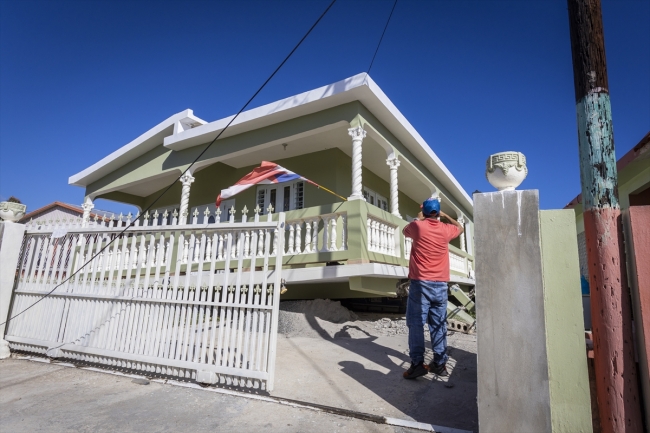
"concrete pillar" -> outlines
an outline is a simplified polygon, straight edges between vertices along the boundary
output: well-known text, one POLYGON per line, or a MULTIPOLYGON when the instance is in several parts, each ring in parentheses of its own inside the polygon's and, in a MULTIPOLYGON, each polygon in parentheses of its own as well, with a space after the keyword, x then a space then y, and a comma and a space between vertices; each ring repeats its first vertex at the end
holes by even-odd
POLYGON ((196 179, 187 171, 180 179, 182 184, 182 188, 180 206, 180 215, 179 224, 187 224, 187 218, 189 211, 188 207, 189 203, 190 189, 191 185, 196 179))
POLYGON ((83 212, 82 221, 82 226, 85 227, 87 226, 89 221, 90 215, 91 212, 94 207, 94 205, 93 201, 91 197, 86 197, 84 202, 82 205, 83 212))
POLYGON ((362 142, 366 135, 366 131, 361 127, 360 126, 353 128, 349 128, 348 132, 352 139, 352 192, 348 200, 364 200, 362 182, 362 142))
MULTIPOLYGON (((7 222, 0 222, 0 323, 6 322, 9 316, 9 309, 12 297, 13 288, 20 251, 26 227, 22 224, 7 222)), ((10 355, 8 343, 4 339, 6 328, 6 323, 0 326, 0 359, 4 359, 10 355)))
POLYGON ((539 211, 538 190, 504 191, 474 195, 474 209, 476 268, 476 304, 478 331, 478 392, 479 428, 482 433, 513 431, 540 432, 592 432, 590 399, 585 346, 581 309, 581 297, 574 213, 570 211, 539 211))
POLYGON ((388 166, 390 170, 390 203, 391 213, 396 216, 402 218, 399 212, 398 183, 398 167, 400 166, 400 162, 398 158, 394 157, 386 160, 388 166))

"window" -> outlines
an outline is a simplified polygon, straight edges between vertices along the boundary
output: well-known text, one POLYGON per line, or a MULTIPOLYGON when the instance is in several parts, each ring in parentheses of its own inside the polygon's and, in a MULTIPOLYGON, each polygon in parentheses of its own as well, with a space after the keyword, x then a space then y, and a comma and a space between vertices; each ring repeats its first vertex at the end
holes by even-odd
POLYGON ((388 211, 388 202, 386 198, 378 194, 374 191, 369 188, 363 187, 363 193, 364 197, 369 204, 376 206, 385 211, 388 211))
POLYGON ((287 211, 304 208, 304 181, 295 181, 271 185, 259 185, 257 191, 257 203, 262 210, 261 214, 266 214, 270 203, 273 208, 273 212, 278 212, 287 211))

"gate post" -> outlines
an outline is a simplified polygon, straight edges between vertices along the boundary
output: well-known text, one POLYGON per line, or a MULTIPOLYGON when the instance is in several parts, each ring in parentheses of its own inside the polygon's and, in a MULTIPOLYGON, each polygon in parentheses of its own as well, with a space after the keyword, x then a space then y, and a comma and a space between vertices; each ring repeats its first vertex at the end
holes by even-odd
POLYGON ((12 222, 0 221, 0 324, 0 360, 9 357, 10 353, 8 342, 4 340, 5 331, 8 323, 2 323, 8 321, 9 311, 20 252, 26 228, 25 225, 12 222))
POLYGON ((561 210, 539 211, 538 190, 525 190, 474 194, 476 273, 476 307, 478 328, 478 396, 479 426, 482 433, 493 433, 509 431, 572 432, 591 432, 592 428, 585 341, 582 314, 578 258, 574 212, 561 210))

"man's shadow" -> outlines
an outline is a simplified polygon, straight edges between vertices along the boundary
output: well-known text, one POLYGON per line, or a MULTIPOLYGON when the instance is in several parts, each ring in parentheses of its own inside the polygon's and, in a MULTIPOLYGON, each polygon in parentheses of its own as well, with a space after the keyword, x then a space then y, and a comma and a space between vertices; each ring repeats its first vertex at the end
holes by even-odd
MULTIPOLYGON (((357 326, 346 325, 333 336, 323 329, 313 315, 306 315, 307 322, 324 339, 365 358, 389 371, 387 373, 367 368, 357 361, 341 361, 337 364, 342 367, 341 371, 405 414, 420 422, 449 427, 472 430, 477 430, 478 424, 476 361, 476 354, 454 347, 448 347, 450 376, 445 379, 432 374, 413 380, 406 380, 401 375, 411 364, 406 351, 402 352, 378 343, 378 337, 372 335, 357 326), (351 336, 350 329, 367 336, 359 338, 351 336)), ((405 343, 409 336, 404 335, 405 343)), ((425 362, 431 361, 429 355, 425 362)))

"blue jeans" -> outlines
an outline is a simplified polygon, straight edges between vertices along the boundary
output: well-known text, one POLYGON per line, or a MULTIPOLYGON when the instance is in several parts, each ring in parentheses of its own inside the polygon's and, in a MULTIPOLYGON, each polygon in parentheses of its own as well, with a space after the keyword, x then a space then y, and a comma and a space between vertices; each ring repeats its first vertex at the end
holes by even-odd
POLYGON ((411 280, 407 305, 406 318, 406 323, 409 329, 409 353, 412 363, 417 364, 424 361, 425 344, 423 327, 426 322, 429 328, 432 348, 434 356, 433 361, 437 366, 446 363, 448 359, 446 334, 447 334, 446 320, 448 295, 446 282, 411 280))

